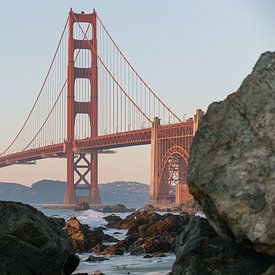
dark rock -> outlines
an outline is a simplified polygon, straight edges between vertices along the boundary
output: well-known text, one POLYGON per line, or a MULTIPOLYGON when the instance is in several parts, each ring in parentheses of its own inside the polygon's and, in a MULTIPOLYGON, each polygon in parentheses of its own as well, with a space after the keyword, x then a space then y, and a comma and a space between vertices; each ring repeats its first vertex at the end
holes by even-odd
POLYGON ((146 211, 160 211, 160 209, 159 208, 154 206, 151 204, 145 204, 143 208, 142 209, 146 211))
POLYGON ((55 221, 46 217, 43 213, 28 205, 16 202, 0 201, 0 266, 1 274, 71 274, 77 267, 79 263, 79 258, 73 254, 67 239, 63 231, 56 225, 55 221))
POLYGON ((60 229, 63 229, 65 227, 66 223, 65 219, 57 217, 48 217, 48 219, 49 219, 53 222, 54 222, 56 226, 60 229))
POLYGON ((112 245, 108 247, 102 252, 100 253, 103 255, 122 255, 124 254, 124 250, 123 247, 122 247, 118 245, 112 245))
POLYGON ((152 254, 154 256, 152 257, 161 258, 168 256, 167 255, 163 253, 159 252, 156 252, 152 254))
POLYGON ((158 252, 173 252, 175 247, 175 238, 170 235, 163 235, 161 236, 154 236, 142 238, 138 239, 134 244, 135 244, 135 251, 134 249, 135 254, 153 253, 158 252))
POLYGON ((122 251, 130 252, 133 255, 137 255, 147 253, 174 252, 175 248, 175 239, 177 231, 187 224, 190 218, 190 215, 180 215, 166 214, 162 216, 154 212, 150 211, 139 210, 131 214, 116 224, 116 228, 128 229, 127 236, 124 240, 121 240, 111 247, 109 247, 102 252, 102 250, 97 253, 102 254, 109 254, 116 255, 122 251))
POLYGON ((189 162, 188 179, 190 190, 194 197, 200 204, 210 223, 222 237, 240 242, 250 242, 257 251, 275 255, 275 218, 275 191, 274 184, 275 174, 274 170, 275 134, 275 52, 268 52, 261 55, 251 74, 247 76, 236 93, 231 94, 223 101, 211 104, 200 122, 198 130, 192 144, 189 162))
POLYGON ((88 225, 84 225, 80 223, 76 217, 71 217, 66 223, 64 230, 69 239, 73 249, 76 252, 80 252, 89 251, 89 250, 92 246, 91 242, 88 235, 89 233, 89 229, 88 225))
POLYGON ((90 275, 106 275, 103 273, 99 270, 100 271, 96 271, 90 275))
POLYGON ((162 216, 162 218, 154 224, 147 228, 146 233, 150 235, 162 235, 168 233, 175 233, 182 228, 182 226, 186 225, 189 219, 189 218, 187 215, 186 217, 178 215, 174 215, 169 213, 162 216))
POLYGON ((274 275, 275 273, 275 263, 274 263, 261 275, 274 275))
POLYGON ((225 275, 238 274, 251 274, 255 275, 260 274, 268 269, 274 259, 269 255, 257 253, 248 246, 237 244, 229 240, 222 239, 209 224, 206 219, 198 217, 193 217, 188 224, 180 233, 177 237, 176 244, 176 260, 174 264, 172 274, 197 274, 201 275, 208 274, 221 274, 225 275))
POLYGON ((109 228, 117 228, 117 227, 120 223, 122 221, 122 217, 121 219, 120 217, 113 214, 105 217, 103 218, 109 223, 106 226, 109 228))
POLYGON ((90 208, 89 203, 88 203, 84 201, 79 201, 74 208, 75 211, 80 211, 89 210, 90 208))
POLYGON ((121 219, 120 217, 113 215, 108 216, 104 218, 108 222, 107 227, 111 228, 124 229, 131 229, 131 233, 135 232, 133 231, 138 231, 138 227, 141 225, 148 224, 152 224, 156 222, 160 219, 161 219, 161 215, 158 214, 152 211, 138 210, 131 214, 126 217, 125 219, 121 219))
POLYGON ((74 253, 70 254, 65 265, 64 269, 64 273, 67 275, 72 274, 78 265, 79 265, 80 261, 79 257, 75 254, 74 253))
POLYGON ((94 247, 99 244, 102 244, 102 242, 116 242, 117 240, 115 238, 104 233, 101 228, 96 228, 92 230, 91 229, 90 230, 88 225, 84 225, 80 223, 76 217, 71 217, 66 223, 64 230, 68 237, 72 246, 74 251, 77 252, 83 252, 92 251, 93 247, 94 247))
POLYGON ((161 215, 158 214, 152 211, 148 211, 138 210, 128 216, 120 222, 117 228, 122 229, 127 229, 129 230, 127 234, 133 234, 134 232, 138 232, 138 227, 141 225, 150 225, 155 223, 159 220, 161 219, 161 215))
POLYGON ((125 205, 121 204, 116 204, 118 205, 106 206, 102 209, 103 213, 122 213, 131 212, 135 210, 133 209, 128 209, 125 205))
POLYGON ((112 236, 109 235, 104 233, 101 228, 96 228, 92 230, 89 230, 88 237, 90 241, 91 241, 93 246, 100 243, 105 242, 117 242, 118 240, 112 236))
POLYGON ((98 262, 108 260, 110 259, 103 257, 96 257, 92 255, 90 255, 86 260, 86 261, 93 262, 98 262))
POLYGON ((96 254, 99 254, 103 252, 108 246, 106 245, 100 244, 95 245, 92 249, 92 252, 96 254))
POLYGON ((151 254, 146 254, 142 257, 145 258, 153 258, 153 255, 151 254))

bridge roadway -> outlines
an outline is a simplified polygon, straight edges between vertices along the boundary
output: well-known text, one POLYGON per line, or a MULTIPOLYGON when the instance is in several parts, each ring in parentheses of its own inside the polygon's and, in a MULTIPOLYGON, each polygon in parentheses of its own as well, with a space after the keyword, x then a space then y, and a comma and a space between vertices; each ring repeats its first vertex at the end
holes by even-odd
MULTIPOLYGON (((117 148, 140 145, 150 144, 151 140, 151 128, 137 130, 107 135, 99 136, 95 138, 91 138, 76 140, 74 142, 74 153, 91 152, 101 150, 117 148)), ((27 150, 20 152, 0 157, 0 168, 11 165, 18 164, 22 164, 41 159, 56 157, 66 157, 66 142, 57 144, 50 145, 34 149, 27 150)))
MULTIPOLYGON (((150 144, 151 142, 151 128, 146 128, 137 130, 105 135, 99 136, 95 138, 91 138, 76 140, 74 142, 73 148, 75 153, 80 153, 97 151, 125 147, 150 144)), ((66 157, 66 142, 63 143, 55 144, 11 154, 0 157, 0 168, 16 164, 26 164, 36 160, 48 158, 66 157)), ((159 137, 162 138, 184 137, 190 137, 190 131, 191 123, 187 120, 187 122, 165 125, 159 127, 159 137)))

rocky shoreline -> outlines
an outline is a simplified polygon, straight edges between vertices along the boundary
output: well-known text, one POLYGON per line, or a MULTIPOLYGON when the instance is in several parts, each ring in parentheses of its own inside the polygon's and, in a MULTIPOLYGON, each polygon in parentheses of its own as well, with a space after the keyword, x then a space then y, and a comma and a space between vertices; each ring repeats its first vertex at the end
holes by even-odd
POLYGON ((65 234, 66 233, 72 247, 75 252, 92 252, 99 255, 122 255, 125 253, 129 253, 132 255, 138 255, 143 254, 149 256, 149 254, 155 255, 159 255, 163 253, 170 253, 175 251, 175 244, 176 234, 183 226, 187 224, 190 215, 175 215, 170 213, 161 215, 153 211, 147 211, 142 209, 134 212, 123 219, 113 214, 104 218, 108 223, 105 227, 115 229, 127 229, 128 231, 124 240, 119 240, 102 232, 104 228, 89 229, 87 225, 82 225, 75 216, 67 221, 64 230, 65 234), (107 243, 115 243, 113 244, 105 245, 107 243))

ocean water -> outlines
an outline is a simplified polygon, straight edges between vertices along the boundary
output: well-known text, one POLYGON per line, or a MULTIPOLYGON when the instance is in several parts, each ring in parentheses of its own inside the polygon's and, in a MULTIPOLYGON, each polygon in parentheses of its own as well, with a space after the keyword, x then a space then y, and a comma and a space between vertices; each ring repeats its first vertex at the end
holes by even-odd
MULTIPOLYGON (((88 262, 84 261, 93 253, 80 253, 79 255, 81 262, 75 273, 85 272, 89 274, 93 274, 100 271, 107 275, 111 274, 118 275, 130 274, 135 275, 167 275, 172 269, 173 262, 175 261, 175 254, 166 254, 166 257, 158 258, 143 258, 143 256, 133 256, 129 254, 125 254, 121 256, 105 256, 103 257, 110 259, 105 261, 96 263, 92 262, 88 262)), ((35 207, 42 211, 45 215, 50 216, 62 217, 66 220, 73 216, 73 215, 77 217, 81 223, 88 224, 92 228, 103 226, 108 223, 102 218, 111 214, 106 212, 106 214, 92 210, 80 211, 75 211, 72 209, 44 209, 40 206, 35 205, 35 207)), ((111 229, 103 231, 107 234, 115 236, 118 239, 124 239, 128 230, 111 229), (117 232, 122 234, 113 234, 117 232)), ((124 218, 131 213, 122 213, 116 214, 123 218, 124 218)))

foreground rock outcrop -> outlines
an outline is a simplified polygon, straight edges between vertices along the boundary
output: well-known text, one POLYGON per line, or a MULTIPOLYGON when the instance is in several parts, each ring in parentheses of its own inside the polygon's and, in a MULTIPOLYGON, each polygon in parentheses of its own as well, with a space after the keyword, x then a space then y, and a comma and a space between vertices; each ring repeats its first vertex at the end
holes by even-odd
POLYGON ((237 244, 229 240, 222 239, 209 224, 206 219, 198 217, 193 217, 185 228, 180 233, 177 237, 176 244, 176 254, 177 258, 174 264, 172 274, 176 275, 193 274, 203 275, 208 274, 219 274, 223 275, 242 274, 261 274, 267 270, 274 260, 271 256, 265 254, 261 254, 244 245, 237 244))
POLYGON ((190 156, 188 178, 191 193, 200 204, 210 223, 223 238, 234 240, 240 243, 250 244, 255 250, 275 256, 275 132, 275 52, 268 52, 261 55, 252 72, 243 82, 237 92, 230 95, 223 101, 211 104, 201 122, 193 142, 190 156))
POLYGON ((70 274, 75 270, 79 263, 79 258, 72 252, 67 239, 63 231, 59 226, 63 222, 60 220, 55 221, 46 217, 38 210, 26 204, 15 202, 0 201, 0 268, 1 274, 50 274, 57 275, 70 274))

